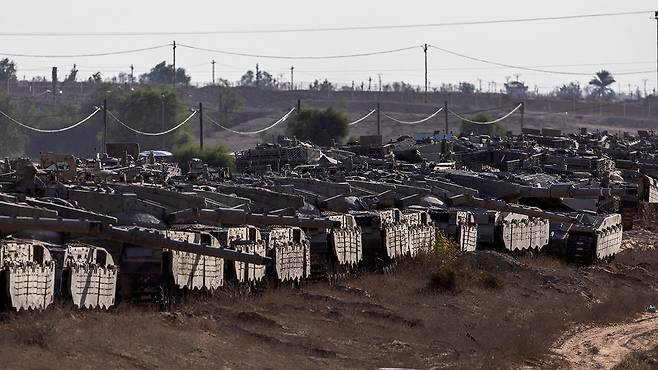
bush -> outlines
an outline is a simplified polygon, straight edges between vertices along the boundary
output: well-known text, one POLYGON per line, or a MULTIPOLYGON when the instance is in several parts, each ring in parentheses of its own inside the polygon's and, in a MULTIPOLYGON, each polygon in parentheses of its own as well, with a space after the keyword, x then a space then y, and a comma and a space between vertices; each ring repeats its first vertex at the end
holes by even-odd
POLYGON ((458 292, 458 277, 454 270, 450 268, 446 267, 442 267, 431 274, 429 280, 427 288, 432 291, 443 292, 449 292, 454 293, 458 292))
POLYGON ((503 283, 499 277, 493 274, 489 273, 484 273, 481 277, 481 282, 484 287, 488 289, 492 289, 495 290, 500 289, 503 287, 503 283))
POLYGON ((234 165, 234 158, 224 146, 217 146, 213 148, 208 148, 200 149, 199 147, 188 144, 174 150, 173 155, 173 159, 179 163, 184 169, 186 163, 190 162, 193 158, 201 159, 204 163, 214 167, 228 167, 232 168, 234 165))
POLYGON ((341 142, 349 135, 349 119, 343 112, 331 107, 323 111, 316 109, 305 109, 300 112, 288 123, 287 131, 289 135, 294 136, 303 141, 309 141, 318 145, 325 146, 332 145, 332 141, 341 142))
MULTIPOLYGON (((507 132, 507 128, 500 122, 492 124, 484 125, 480 125, 465 121, 463 121, 461 128, 461 135, 468 135, 472 133, 478 135, 489 135, 495 137, 501 137, 505 136, 507 132)), ((480 112, 468 118, 473 121, 480 122, 489 122, 494 120, 494 117, 490 114, 486 112, 480 112)))
POLYGON ((461 253, 461 249, 458 243, 453 239, 446 235, 443 229, 435 228, 435 232, 436 234, 434 247, 431 254, 439 259, 439 263, 443 264, 455 262, 461 253))

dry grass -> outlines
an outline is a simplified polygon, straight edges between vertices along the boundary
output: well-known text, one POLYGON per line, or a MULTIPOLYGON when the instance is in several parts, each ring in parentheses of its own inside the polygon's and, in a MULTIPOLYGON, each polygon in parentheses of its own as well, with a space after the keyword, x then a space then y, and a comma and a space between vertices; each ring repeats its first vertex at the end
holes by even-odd
POLYGON ((655 295, 658 278, 658 252, 625 251, 614 263, 587 268, 576 268, 547 259, 515 260, 494 252, 470 253, 451 259, 442 254, 432 254, 419 259, 400 263, 393 274, 363 273, 346 281, 343 285, 309 284, 297 289, 288 287, 268 288, 255 294, 236 288, 223 290, 212 296, 187 296, 181 307, 168 312, 160 312, 147 308, 123 305, 108 312, 78 311, 63 307, 42 312, 4 315, 0 323, 0 357, 7 368, 79 367, 82 362, 88 367, 164 368, 346 368, 411 367, 508 368, 528 364, 553 367, 545 358, 550 344, 567 330, 578 325, 624 319, 642 310, 655 295), (447 271, 437 284, 448 289, 430 290, 426 287, 440 269, 447 271))
POLYGON ((626 357, 623 361, 614 368, 614 370, 650 370, 658 368, 658 346, 649 351, 637 353, 631 355, 626 357))

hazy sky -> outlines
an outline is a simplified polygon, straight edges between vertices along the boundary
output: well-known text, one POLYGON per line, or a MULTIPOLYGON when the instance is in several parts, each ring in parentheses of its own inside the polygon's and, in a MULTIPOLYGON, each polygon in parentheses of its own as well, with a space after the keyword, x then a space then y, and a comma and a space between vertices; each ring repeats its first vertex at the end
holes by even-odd
MULTIPOLYGON (((423 54, 420 45, 430 43, 464 54, 509 64, 525 66, 552 66, 544 69, 590 73, 604 67, 613 72, 656 70, 656 21, 648 14, 572 20, 412 29, 293 33, 154 36, 80 36, 34 37, 0 36, 0 58, 7 53, 42 54, 80 54, 132 49, 175 42, 202 47, 249 53, 277 55, 319 55, 348 54, 398 48, 417 45, 417 49, 389 55, 332 60, 280 60, 219 55, 181 48, 177 49, 177 65, 187 68, 196 84, 211 81, 211 59, 217 60, 216 76, 234 81, 257 63, 265 70, 288 81, 290 65, 295 65, 295 81, 309 81, 326 78, 341 83, 361 82, 373 77, 373 88, 380 72, 384 82, 402 80, 416 84, 423 84, 423 54)), ((553 16, 658 9, 655 0, 614 1, 610 0, 584 1, 564 0, 542 1, 385 1, 310 1, 288 0, 258 2, 234 1, 134 1, 116 0, 108 2, 76 1, 14 1, 4 5, 0 18, 0 32, 68 32, 193 31, 236 29, 269 29, 412 24, 553 16)), ((432 50, 429 54, 429 78, 431 86, 468 81, 476 84, 479 77, 485 89, 488 81, 502 82, 518 73, 531 89, 549 90, 561 83, 576 81, 586 84, 590 76, 563 76, 495 67, 432 50)), ((101 71, 103 78, 129 71, 130 63, 134 64, 137 75, 143 73, 159 62, 172 59, 170 47, 133 54, 85 58, 39 58, 11 57, 17 62, 19 78, 38 75, 50 77, 50 67, 59 65, 62 78, 75 62, 83 79, 96 71, 101 71)), ((616 76, 623 92, 628 90, 628 85, 644 87, 642 79, 647 79, 647 90, 656 86, 656 72, 637 75, 616 76)))

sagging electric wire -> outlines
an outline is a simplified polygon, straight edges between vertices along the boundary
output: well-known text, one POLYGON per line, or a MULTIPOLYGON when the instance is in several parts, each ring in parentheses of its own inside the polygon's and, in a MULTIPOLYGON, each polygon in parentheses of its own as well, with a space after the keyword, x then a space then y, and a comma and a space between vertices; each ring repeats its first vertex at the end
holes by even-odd
POLYGON ((42 129, 30 126, 21 122, 10 116, 5 112, 0 110, 0 114, 7 118, 12 122, 22 127, 30 130, 35 132, 44 133, 57 133, 67 131, 77 127, 85 123, 86 122, 99 112, 102 108, 96 107, 95 111, 88 116, 82 120, 76 123, 63 128, 57 129, 42 129))
POLYGON ((364 116, 360 118, 355 121, 348 123, 349 126, 352 126, 357 124, 363 121, 369 117, 377 111, 376 109, 372 109, 371 111, 364 116))
POLYGON ((105 56, 126 54, 139 52, 159 49, 172 46, 171 42, 170 44, 166 44, 149 47, 135 49, 116 51, 98 53, 80 54, 55 54, 51 55, 33 54, 24 54, 12 53, 0 52, 0 55, 15 57, 43 58, 66 58, 89 57, 105 56))
POLYGON ((106 32, 59 32, 37 31, 28 32, 6 31, 0 32, 0 36, 54 36, 58 37, 65 36, 160 36, 183 35, 205 35, 228 34, 251 34, 313 32, 352 31, 398 29, 428 28, 498 24, 541 21, 568 20, 617 16, 639 15, 643 14, 652 15, 655 10, 640 10, 634 11, 583 14, 503 19, 484 19, 468 21, 458 21, 437 23, 413 24, 349 26, 335 27, 313 27, 278 29, 239 29, 205 30, 148 31, 106 32))
MULTIPOLYGON (((447 49, 433 45, 427 45, 431 48, 453 55, 463 58, 488 64, 509 68, 549 74, 584 76, 591 76, 591 73, 559 71, 549 70, 527 67, 512 65, 489 60, 477 57, 470 56, 447 49)), ((615 73, 615 75, 629 75, 638 74, 655 73, 655 70, 648 70, 644 71, 639 71, 615 73)))
POLYGON ((130 126, 123 122, 110 111, 107 109, 107 113, 115 120, 120 124, 131 131, 138 134, 146 136, 159 136, 168 134, 178 129, 187 123, 192 117, 199 112, 195 109, 187 118, 180 123, 173 127, 165 131, 152 133, 150 132, 145 132, 134 128, 130 126))
POLYGON ((336 59, 360 57, 373 56, 378 55, 395 53, 419 48, 421 46, 413 46, 379 51, 349 54, 337 55, 315 56, 292 56, 270 55, 254 54, 221 50, 199 47, 183 44, 177 44, 177 46, 190 49, 215 53, 235 56, 259 58, 274 59, 301 60, 326 59, 336 59))
POLYGON ((510 116, 523 106, 523 103, 520 103, 512 110, 503 116, 497 119, 490 121, 480 122, 472 120, 449 109, 448 110, 449 113, 458 118, 466 122, 467 122, 478 125, 490 125, 504 120, 510 116))
POLYGON ((441 112, 443 111, 444 107, 442 107, 438 109, 438 110, 427 117, 424 118, 416 121, 405 121, 397 119, 385 113, 382 113, 382 115, 391 120, 400 124, 413 125, 422 123, 427 121, 431 119, 441 112))
POLYGON ((246 132, 234 130, 223 125, 219 123, 211 118, 206 116, 209 121, 215 125, 225 130, 235 134, 242 135, 253 135, 262 133, 269 130, 286 121, 289 117, 296 109, 294 106, 291 110, 278 120, 272 124, 264 128, 259 130, 246 132))

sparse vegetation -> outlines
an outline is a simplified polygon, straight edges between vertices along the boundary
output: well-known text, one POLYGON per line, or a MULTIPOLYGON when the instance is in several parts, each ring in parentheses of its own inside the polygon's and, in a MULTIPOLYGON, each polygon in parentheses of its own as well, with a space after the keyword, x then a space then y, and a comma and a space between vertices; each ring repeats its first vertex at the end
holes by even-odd
POLYGON ((442 266, 437 270, 430 274, 429 281, 427 286, 428 290, 443 293, 443 292, 458 293, 458 277, 456 272, 451 268, 446 266, 442 266))
POLYGON ((216 167, 234 167, 234 157, 228 153, 227 149, 222 146, 218 146, 211 148, 200 149, 198 146, 188 144, 174 150, 174 160, 182 164, 189 163, 194 157, 202 160, 204 164, 216 167))
MULTIPOLYGON (((461 135, 467 135, 472 133, 479 135, 489 135, 495 137, 502 137, 506 135, 507 129, 501 122, 490 124, 476 124, 463 120, 461 128, 461 135)), ((482 122, 489 122, 494 120, 494 118, 489 112, 480 112, 468 117, 471 121, 482 122)))
POLYGON ((318 145, 327 146, 332 145, 333 142, 343 142, 349 133, 349 119, 343 112, 331 107, 323 111, 318 109, 304 109, 291 119, 287 127, 288 134, 304 141, 309 141, 318 145))

